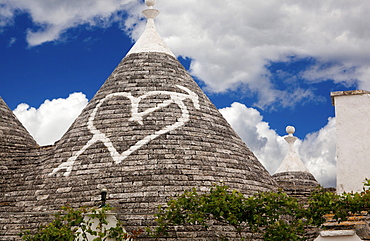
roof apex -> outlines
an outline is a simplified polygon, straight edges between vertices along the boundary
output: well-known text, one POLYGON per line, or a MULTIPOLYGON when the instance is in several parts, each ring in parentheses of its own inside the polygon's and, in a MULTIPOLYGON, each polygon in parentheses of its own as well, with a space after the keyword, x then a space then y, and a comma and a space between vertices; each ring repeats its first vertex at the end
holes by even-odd
POLYGON ((289 145, 289 149, 283 161, 275 173, 292 172, 309 172, 309 171, 301 160, 298 154, 294 145, 294 143, 298 138, 292 135, 295 131, 295 128, 291 126, 287 126, 286 130, 288 134, 288 135, 283 138, 286 140, 289 145))
POLYGON ((3 148, 8 149, 12 149, 19 150, 23 148, 33 148, 38 146, 36 142, 30 134, 14 114, 2 98, 0 96, 0 153, 3 148))
POLYGON ((156 52, 165 53, 174 57, 176 56, 172 53, 172 52, 166 45, 163 40, 158 33, 155 25, 154 18, 159 15, 159 11, 155 9, 152 8, 152 6, 149 6, 149 9, 142 11, 143 15, 147 18, 147 22, 146 27, 142 35, 126 55, 127 56, 134 53, 152 52, 156 52))

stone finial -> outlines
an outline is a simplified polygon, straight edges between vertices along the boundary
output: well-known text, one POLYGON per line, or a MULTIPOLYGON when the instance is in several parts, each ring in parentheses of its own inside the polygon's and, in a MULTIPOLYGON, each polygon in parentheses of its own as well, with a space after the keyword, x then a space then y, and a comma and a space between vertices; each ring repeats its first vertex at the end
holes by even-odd
POLYGON ((165 53, 172 56, 176 58, 176 57, 172 52, 166 45, 158 33, 156 29, 154 19, 159 15, 160 11, 153 8, 157 0, 146 0, 145 2, 148 7, 149 8, 142 11, 143 15, 147 18, 147 24, 144 32, 131 49, 126 56, 134 53, 155 52, 165 53))
POLYGON ((284 137, 284 138, 289 145, 289 150, 280 166, 275 173, 290 172, 298 172, 296 171, 305 172, 309 172, 301 160, 294 145, 295 142, 298 138, 294 136, 293 135, 296 129, 292 126, 287 126, 286 129, 286 133, 287 131, 288 135, 284 137))
POLYGON ((288 136, 293 136, 293 135, 295 132, 295 128, 292 126, 287 126, 286 128, 286 132, 290 135, 288 136))
POLYGON ((156 3, 156 0, 147 0, 145 1, 146 5, 150 8, 153 8, 156 3))
POLYGON ((158 16, 160 12, 158 10, 153 8, 156 2, 155 0, 146 0, 145 2, 149 9, 146 9, 142 11, 143 15, 148 19, 153 19, 158 16))

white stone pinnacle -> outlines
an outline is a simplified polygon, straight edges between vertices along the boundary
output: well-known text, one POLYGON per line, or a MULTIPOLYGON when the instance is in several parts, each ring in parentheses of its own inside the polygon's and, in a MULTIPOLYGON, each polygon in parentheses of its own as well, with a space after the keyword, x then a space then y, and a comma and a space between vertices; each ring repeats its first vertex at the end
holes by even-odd
POLYGON ((289 145, 289 149, 283 161, 275 173, 292 172, 309 172, 301 160, 298 154, 294 145, 294 143, 298 138, 292 135, 295 131, 295 128, 292 126, 287 126, 285 131, 289 134, 283 138, 287 141, 289 145))
POLYGON ((154 19, 158 16, 160 12, 152 7, 155 5, 156 0, 146 0, 145 2, 149 9, 145 9, 142 13, 147 19, 147 24, 144 32, 138 40, 127 54, 126 56, 135 53, 156 52, 165 53, 175 57, 175 56, 172 52, 166 45, 158 33, 155 24, 154 19))

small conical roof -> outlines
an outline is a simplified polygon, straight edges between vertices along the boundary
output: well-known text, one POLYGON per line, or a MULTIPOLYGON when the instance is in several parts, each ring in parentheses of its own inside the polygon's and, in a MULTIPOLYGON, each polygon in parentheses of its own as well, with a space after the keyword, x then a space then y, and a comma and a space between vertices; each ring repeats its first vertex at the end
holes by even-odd
POLYGON ((289 149, 283 161, 273 176, 274 179, 283 190, 289 195, 298 197, 304 199, 308 196, 313 189, 319 185, 319 184, 315 178, 306 167, 300 158, 294 145, 294 143, 298 138, 292 135, 296 129, 292 126, 288 126, 286 129, 288 135, 284 137, 289 145, 289 149))
POLYGON ((9 108, 2 98, 0 96, 0 153, 4 153, 4 152, 8 153, 12 151, 18 151, 31 148, 37 147, 37 143, 13 113, 9 108))

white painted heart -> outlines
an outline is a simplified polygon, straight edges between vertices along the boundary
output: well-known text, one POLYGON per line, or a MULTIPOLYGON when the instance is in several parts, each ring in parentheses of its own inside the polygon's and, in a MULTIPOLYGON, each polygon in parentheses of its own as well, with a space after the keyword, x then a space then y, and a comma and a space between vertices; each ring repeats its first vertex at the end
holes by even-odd
POLYGON ((120 163, 135 151, 156 138, 168 132, 176 129, 182 126, 191 119, 189 117, 189 112, 183 100, 189 99, 192 100, 193 104, 196 109, 200 108, 198 97, 196 94, 187 88, 179 85, 175 85, 189 94, 185 94, 176 92, 162 91, 151 91, 138 97, 134 97, 128 92, 121 92, 110 94, 100 100, 89 117, 87 125, 93 136, 83 147, 65 162, 61 164, 48 175, 50 176, 63 169, 66 170, 63 176, 69 176, 76 160, 85 150, 97 141, 101 141, 108 149, 113 160, 116 164, 120 163), (181 110, 182 114, 180 118, 175 123, 166 126, 161 129, 156 131, 152 134, 148 135, 144 137, 126 150, 121 153, 118 152, 108 137, 94 126, 94 121, 97 113, 101 105, 111 97, 123 96, 129 99, 131 103, 131 117, 128 121, 134 121, 143 126, 143 118, 153 112, 160 109, 168 106, 173 103, 177 104, 181 110), (170 99, 166 100, 152 108, 149 108, 141 112, 138 112, 141 100, 154 95, 166 95, 170 96, 170 99))

